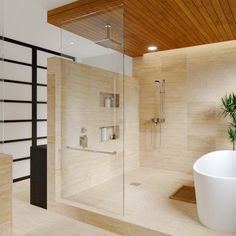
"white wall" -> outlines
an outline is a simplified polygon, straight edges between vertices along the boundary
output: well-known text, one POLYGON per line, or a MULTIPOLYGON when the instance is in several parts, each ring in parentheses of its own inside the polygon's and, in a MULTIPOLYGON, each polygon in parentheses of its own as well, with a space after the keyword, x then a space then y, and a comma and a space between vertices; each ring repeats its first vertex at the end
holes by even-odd
MULTIPOLYGON (((63 49, 63 53, 68 53, 82 60, 85 58, 83 62, 110 70, 121 72, 120 56, 117 53, 115 57, 109 50, 105 49, 89 41, 66 32, 62 33, 60 29, 47 23, 47 8, 56 7, 61 4, 73 1, 74 0, 65 0, 61 1, 55 0, 0 0, 4 2, 4 36, 59 52, 63 49), (69 45, 72 40, 76 42, 73 46, 69 45), (61 42, 61 35, 63 38, 63 45, 61 42)), ((5 119, 31 119, 31 106, 28 104, 5 104, 5 119)), ((23 138, 27 136, 31 133, 31 127, 29 123, 15 123, 11 124, 0 125, 0 135, 2 133, 1 129, 5 127, 5 138, 23 138)), ((26 67, 5 63, 4 68, 4 78, 25 81, 31 81, 31 71, 26 67)), ((31 63, 31 55, 28 48, 5 43, 4 50, 5 57, 31 63)), ((17 86, 4 83, 4 90, 5 98, 30 100, 31 96, 30 88, 26 85, 17 86)), ((2 148, 8 153, 12 153, 14 159, 25 156, 29 156, 29 148, 31 144, 28 140, 27 142, 15 143, 0 145, 0 152, 2 148)), ((29 160, 19 162, 14 162, 14 170, 13 177, 18 178, 24 176, 29 175, 29 160)), ((50 55, 43 53, 39 53, 38 57, 39 65, 47 66, 47 59, 50 55)), ((38 105, 38 118, 47 118, 46 105, 38 105)), ((46 71, 38 69, 38 83, 47 83, 46 71)), ((126 72, 130 75, 132 71, 132 59, 126 56, 126 72)), ((38 130, 39 136, 46 134, 46 123, 38 123, 38 130)), ((46 100, 46 89, 39 87, 39 100, 46 100)), ((38 144, 43 144, 47 140, 38 140, 38 144)), ((3 108, 0 103, 0 116, 3 112, 3 108)), ((0 92, 2 97, 1 89, 2 84, 0 84, 0 92)), ((0 5, 0 12, 3 8, 0 5)))
POLYGON ((19 40, 25 42, 57 51, 60 51, 60 30, 57 28, 47 23, 47 12, 40 3, 40 1, 34 0, 5 0, 4 14, 5 22, 4 33, 5 31, 5 36, 11 38, 19 40))

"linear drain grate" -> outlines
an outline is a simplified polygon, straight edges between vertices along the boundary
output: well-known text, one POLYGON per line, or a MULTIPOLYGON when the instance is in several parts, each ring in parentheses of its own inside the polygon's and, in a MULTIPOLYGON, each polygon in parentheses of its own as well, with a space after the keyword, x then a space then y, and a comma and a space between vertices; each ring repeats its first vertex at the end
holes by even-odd
POLYGON ((140 186, 142 184, 137 182, 133 182, 129 184, 132 186, 140 186))

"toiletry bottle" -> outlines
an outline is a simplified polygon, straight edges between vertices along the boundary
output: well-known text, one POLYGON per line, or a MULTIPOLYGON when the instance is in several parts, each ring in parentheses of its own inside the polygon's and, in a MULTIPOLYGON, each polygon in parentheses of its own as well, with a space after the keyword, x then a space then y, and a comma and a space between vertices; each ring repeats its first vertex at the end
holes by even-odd
POLYGON ((104 106, 107 108, 111 107, 112 104, 110 103, 112 103, 111 98, 112 97, 106 97, 104 100, 104 106))
POLYGON ((101 129, 101 140, 102 142, 106 142, 108 139, 107 130, 108 129, 104 127, 102 128, 101 129))

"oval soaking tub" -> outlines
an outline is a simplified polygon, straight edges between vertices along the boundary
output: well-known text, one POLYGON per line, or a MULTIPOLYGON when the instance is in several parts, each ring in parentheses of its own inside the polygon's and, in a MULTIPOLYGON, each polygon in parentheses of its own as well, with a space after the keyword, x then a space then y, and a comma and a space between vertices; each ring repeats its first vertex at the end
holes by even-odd
POLYGON ((198 159, 193 166, 194 174, 195 189, 196 193, 197 207, 198 215, 201 223, 210 228, 216 230, 227 232, 236 232, 236 151, 216 151, 207 154, 198 159))

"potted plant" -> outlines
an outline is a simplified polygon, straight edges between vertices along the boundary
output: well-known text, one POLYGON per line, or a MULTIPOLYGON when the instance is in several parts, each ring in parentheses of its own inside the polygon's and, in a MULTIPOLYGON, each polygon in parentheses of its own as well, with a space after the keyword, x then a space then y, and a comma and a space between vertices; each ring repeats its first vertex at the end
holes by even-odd
POLYGON ((221 99, 223 107, 222 108, 223 112, 222 113, 224 117, 229 117, 231 121, 230 120, 230 125, 228 129, 228 136, 230 140, 233 144, 233 150, 235 150, 236 138, 236 93, 230 93, 228 96, 227 94, 221 99))

